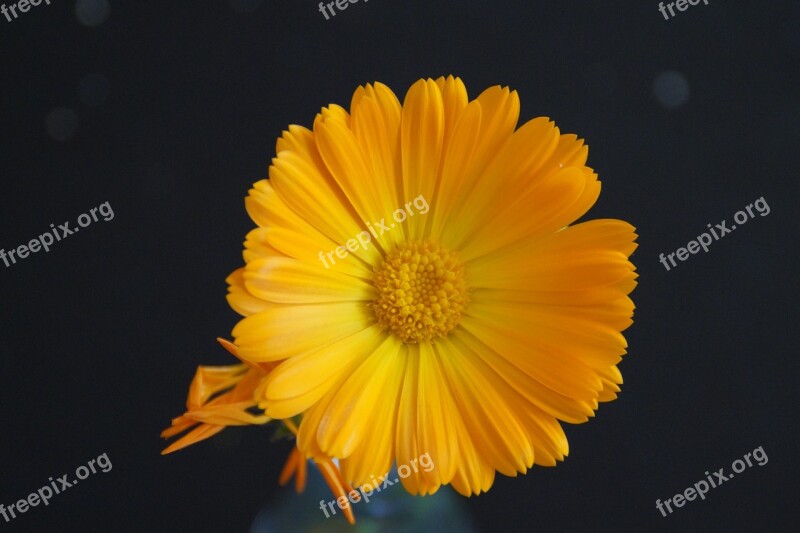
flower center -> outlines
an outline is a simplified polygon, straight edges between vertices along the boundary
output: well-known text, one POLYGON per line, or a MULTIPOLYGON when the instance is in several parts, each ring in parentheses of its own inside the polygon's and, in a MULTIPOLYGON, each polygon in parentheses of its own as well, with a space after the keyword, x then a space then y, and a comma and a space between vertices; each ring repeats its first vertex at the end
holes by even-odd
POLYGON ((372 305, 377 320, 406 343, 417 343, 446 335, 459 324, 461 314, 469 301, 465 283, 464 268, 454 253, 430 241, 403 243, 387 255, 381 265, 375 269, 374 285, 379 295, 372 305))

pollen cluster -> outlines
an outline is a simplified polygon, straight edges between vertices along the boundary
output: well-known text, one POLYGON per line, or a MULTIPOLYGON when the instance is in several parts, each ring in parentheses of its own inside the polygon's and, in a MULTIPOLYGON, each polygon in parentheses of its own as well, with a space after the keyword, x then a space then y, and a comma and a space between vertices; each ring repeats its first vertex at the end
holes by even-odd
POLYGON ((372 305, 377 320, 406 343, 417 343, 446 335, 459 324, 462 312, 468 303, 468 296, 465 284, 464 268, 454 253, 431 241, 405 243, 388 253, 381 265, 375 268, 374 285, 379 294, 372 305))

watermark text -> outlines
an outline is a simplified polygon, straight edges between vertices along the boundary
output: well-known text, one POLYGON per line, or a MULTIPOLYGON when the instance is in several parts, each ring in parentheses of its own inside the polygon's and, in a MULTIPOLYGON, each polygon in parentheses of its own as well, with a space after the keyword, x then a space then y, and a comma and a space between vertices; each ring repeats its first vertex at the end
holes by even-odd
POLYGON ((27 497, 7 506, 0 502, 0 515, 8 522, 16 518, 18 513, 23 515, 32 507, 36 507, 42 502, 45 506, 49 505, 49 500, 54 496, 77 484, 80 480, 84 480, 92 474, 100 472, 107 473, 112 469, 112 464, 106 452, 96 458, 91 460, 85 465, 79 466, 75 472, 76 479, 68 480, 68 474, 59 477, 55 480, 50 476, 49 484, 45 484, 35 492, 30 493, 27 497))
MULTIPOLYGON (((699 252, 702 247, 703 252, 708 252, 709 245, 730 233, 738 227, 734 224, 728 226, 727 220, 723 220, 714 226, 707 224, 710 232, 705 232, 699 235, 696 239, 691 241, 684 247, 678 248, 675 252, 667 254, 661 253, 659 257, 660 261, 667 271, 671 270, 670 263, 674 269, 677 265, 675 255, 682 262, 687 260, 691 254, 695 254, 699 252)), ((741 226, 751 219, 755 218, 754 209, 762 217, 767 216, 771 211, 769 206, 763 196, 747 206, 742 210, 736 212, 734 216, 734 221, 741 226)))
POLYGON ((323 500, 320 501, 320 508, 328 519, 332 515, 328 513, 328 507, 333 514, 336 514, 335 506, 342 510, 349 508, 350 504, 354 504, 359 502, 363 499, 365 503, 369 503, 370 499, 374 492, 378 492, 391 486, 408 477, 411 473, 413 467, 413 472, 420 472, 418 467, 422 467, 424 472, 430 472, 435 466, 429 454, 428 452, 417 459, 413 459, 408 462, 412 465, 401 465, 397 467, 397 477, 393 481, 389 479, 390 472, 380 476, 376 480, 375 476, 371 476, 371 483, 366 483, 357 490, 354 489, 349 492, 347 497, 342 496, 333 501, 326 502, 323 500))
POLYGON ((77 220, 78 227, 74 227, 70 228, 70 222, 68 221, 56 227, 55 224, 50 224, 51 229, 44 233, 33 239, 27 244, 22 245, 8 251, 0 248, 0 258, 5 264, 6 268, 17 263, 17 259, 24 259, 31 253, 35 253, 42 249, 46 252, 50 252, 50 246, 59 241, 99 220, 97 215, 98 211, 104 221, 108 222, 114 218, 114 213, 109 202, 105 202, 99 206, 92 208, 88 213, 84 213, 79 216, 77 220))
POLYGON ((665 517, 673 512, 672 504, 677 508, 683 507, 687 501, 693 501, 698 498, 704 500, 708 492, 733 478, 735 474, 741 473, 748 468, 756 465, 763 466, 767 464, 768 458, 762 445, 744 455, 742 459, 736 459, 731 466, 733 473, 725 474, 725 469, 721 468, 711 474, 707 470, 705 474, 708 478, 698 481, 681 493, 676 494, 663 502, 659 499, 656 500, 656 508, 665 517))
POLYGON ((360 247, 365 251, 372 238, 370 233, 377 238, 387 232, 395 228, 397 223, 402 223, 409 217, 415 216, 411 208, 412 204, 419 214, 424 216, 429 210, 429 206, 427 201, 422 194, 412 201, 405 203, 405 210, 402 207, 396 210, 391 214, 395 222, 388 225, 383 217, 380 222, 366 223, 369 232, 363 231, 353 238, 348 240, 343 246, 339 246, 326 254, 320 250, 318 254, 319 259, 326 268, 329 268, 328 259, 334 266, 336 262, 334 255, 342 259, 346 258, 349 252, 356 252, 360 247))

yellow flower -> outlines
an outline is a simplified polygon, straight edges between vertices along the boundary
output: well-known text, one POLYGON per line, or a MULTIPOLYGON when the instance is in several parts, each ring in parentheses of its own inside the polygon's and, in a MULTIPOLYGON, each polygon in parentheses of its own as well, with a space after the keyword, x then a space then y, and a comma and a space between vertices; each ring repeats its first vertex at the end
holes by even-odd
POLYGON ((240 357, 254 364, 277 364, 253 391, 259 407, 274 420, 302 415, 296 444, 305 457, 337 457, 343 478, 358 487, 396 465, 414 465, 426 452, 436 467, 426 470, 414 468, 402 483, 411 494, 429 494, 448 483, 465 496, 489 490, 497 472, 513 477, 536 465, 553 466, 569 452, 560 422, 581 423, 592 417, 600 402, 614 399, 623 380, 616 366, 628 346, 621 332, 632 323, 633 303, 627 296, 636 285, 634 267, 627 259, 636 247, 634 227, 617 219, 575 223, 597 200, 601 186, 594 171, 585 165, 589 150, 575 135, 563 134, 547 117, 530 120, 516 130, 520 110, 517 92, 492 86, 470 102, 460 79, 420 80, 410 88, 402 105, 389 88, 379 83, 356 89, 349 110, 331 104, 318 114, 311 129, 291 125, 278 141, 268 178, 254 184, 245 205, 257 227, 246 236, 243 266, 228 277, 230 305, 245 317, 233 330, 240 357))

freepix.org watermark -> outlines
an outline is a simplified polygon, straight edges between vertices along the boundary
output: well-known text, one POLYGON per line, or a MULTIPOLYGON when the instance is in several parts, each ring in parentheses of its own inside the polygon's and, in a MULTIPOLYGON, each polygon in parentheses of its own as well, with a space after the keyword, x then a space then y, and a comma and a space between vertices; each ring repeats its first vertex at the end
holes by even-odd
POLYGON ((30 241, 27 245, 21 245, 7 252, 3 249, 0 249, 0 258, 5 264, 7 268, 16 263, 18 259, 23 259, 29 256, 30 253, 36 253, 42 249, 46 252, 50 252, 50 246, 59 241, 73 234, 99 220, 97 215, 98 211, 104 221, 108 222, 114 218, 114 213, 109 202, 105 202, 99 206, 92 208, 88 213, 84 213, 79 216, 77 220, 78 227, 70 228, 70 221, 60 224, 57 229, 55 224, 50 224, 51 230, 38 236, 30 241))
POLYGON ((9 7, 4 4, 0 7, 0 11, 9 23, 18 18, 17 9, 22 13, 28 12, 32 6, 39 6, 44 1, 45 4, 49 6, 52 0, 21 0, 17 3, 11 3, 9 7), (11 17, 13 14, 13 20, 11 17))
MULTIPOLYGON (((336 0, 333 2, 319 2, 319 10, 324 16, 326 21, 328 20, 336 15, 338 11, 342 11, 346 10, 349 6, 349 4, 353 4, 358 2, 360 0, 336 0), (338 9, 334 11, 334 5, 338 9), (328 12, 331 12, 329 17, 328 12)), ((363 0, 366 4, 369 0, 363 0)))
POLYGON ((17 517, 17 513, 22 514, 26 513, 31 507, 35 507, 42 503, 46 506, 49 505, 49 500, 54 496, 77 484, 81 480, 85 480, 92 474, 100 472, 107 473, 112 469, 112 464, 106 452, 96 458, 91 460, 85 465, 79 466, 75 472, 76 479, 68 480, 69 474, 65 474, 54 481, 53 477, 48 478, 50 483, 43 486, 35 492, 30 493, 27 497, 7 506, 0 502, 0 514, 7 523, 17 517))
POLYGON ((359 502, 363 499, 367 504, 374 492, 379 492, 384 489, 397 483, 411 474, 413 467, 413 472, 420 472, 418 467, 422 467, 424 472, 430 472, 435 466, 429 454, 429 452, 416 459, 409 460, 411 466, 403 464, 397 467, 397 473, 399 477, 394 479, 393 481, 389 479, 389 473, 379 477, 371 476, 371 483, 366 483, 357 490, 351 490, 347 497, 342 496, 332 501, 327 502, 320 500, 320 508, 328 519, 331 515, 328 510, 328 507, 334 516, 336 512, 335 505, 342 510, 349 508, 350 504, 354 504, 359 502))
MULTIPOLYGON (((724 220, 714 226, 706 224, 710 231, 700 234, 696 239, 691 241, 684 247, 678 248, 676 252, 667 254, 661 253, 659 259, 667 271, 671 270, 669 264, 673 267, 677 266, 675 255, 681 261, 686 261, 691 254, 695 254, 699 252, 702 247, 703 252, 708 252, 709 245, 730 233, 738 227, 733 223, 729 228, 726 220, 724 220)), ((754 209, 763 217, 770 213, 770 208, 765 200, 763 196, 747 206, 742 210, 736 212, 734 216, 734 221, 741 226, 748 222, 751 219, 755 218, 754 209)))
POLYGON ((687 501, 693 501, 699 497, 702 501, 706 498, 706 494, 712 489, 733 478, 735 474, 743 473, 746 469, 756 465, 763 466, 767 464, 768 458, 762 445, 750 452, 745 454, 742 459, 736 459, 731 466, 733 473, 725 474, 725 469, 721 468, 711 474, 707 471, 705 472, 708 482, 704 479, 695 483, 684 491, 673 496, 667 499, 663 502, 659 499, 656 500, 656 507, 664 517, 673 512, 672 505, 678 508, 683 507, 687 501))
MULTIPOLYGON (((658 8, 664 17, 665 20, 669 20, 671 17, 675 17, 677 15, 673 9, 673 6, 682 12, 687 10, 690 5, 694 6, 699 4, 701 0, 678 0, 675 2, 671 2, 664 5, 664 2, 660 2, 658 8), (669 10, 670 16, 667 15, 667 8, 669 10)), ((709 5, 709 0, 702 0, 705 5, 709 5)))
POLYGON ((359 246, 365 250, 370 242, 371 238, 370 231, 376 238, 395 228, 397 223, 402 223, 409 217, 415 216, 411 208, 412 204, 419 214, 424 216, 429 210, 429 206, 427 200, 421 194, 412 201, 405 204, 405 209, 399 208, 392 213, 392 217, 396 223, 386 224, 386 219, 382 218, 380 222, 366 223, 369 232, 363 231, 353 238, 348 240, 343 246, 339 246, 326 254, 320 250, 318 254, 319 259, 326 268, 331 268, 325 256, 335 265, 336 261, 334 255, 342 259, 346 258, 349 252, 354 252, 358 250, 359 246), (379 234, 377 230, 381 230, 379 234))

